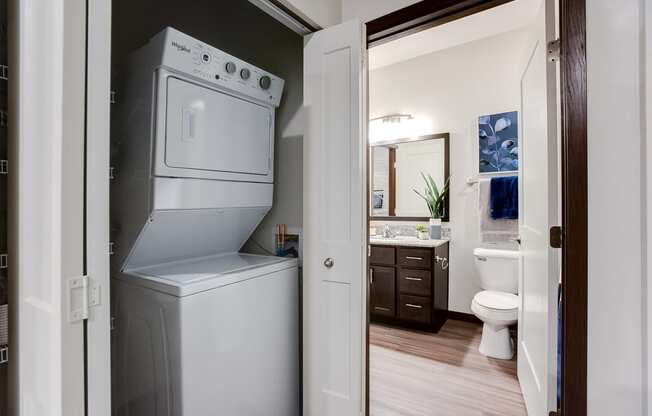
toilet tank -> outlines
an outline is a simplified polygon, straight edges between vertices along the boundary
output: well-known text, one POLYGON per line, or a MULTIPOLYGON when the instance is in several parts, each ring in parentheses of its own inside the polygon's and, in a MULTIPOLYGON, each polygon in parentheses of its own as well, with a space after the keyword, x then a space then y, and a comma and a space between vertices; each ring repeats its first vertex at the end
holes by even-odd
POLYGON ((501 250, 493 249, 477 248, 473 251, 476 269, 478 272, 482 289, 518 294, 519 252, 512 250, 501 250))

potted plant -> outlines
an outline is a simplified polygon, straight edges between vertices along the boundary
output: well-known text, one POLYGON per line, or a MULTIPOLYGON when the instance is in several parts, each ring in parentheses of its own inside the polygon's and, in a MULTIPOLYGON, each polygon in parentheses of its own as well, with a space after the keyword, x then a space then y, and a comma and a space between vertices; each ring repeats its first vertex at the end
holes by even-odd
POLYGON ((421 224, 417 224, 416 227, 417 237, 420 239, 425 240, 429 239, 429 234, 427 229, 425 225, 421 224))
POLYGON ((430 239, 441 239, 441 219, 445 213, 445 203, 449 189, 450 177, 446 179, 444 184, 441 189, 439 188, 430 174, 425 174, 421 171, 421 175, 426 185, 423 193, 415 189, 412 190, 426 202, 430 215, 430 239))

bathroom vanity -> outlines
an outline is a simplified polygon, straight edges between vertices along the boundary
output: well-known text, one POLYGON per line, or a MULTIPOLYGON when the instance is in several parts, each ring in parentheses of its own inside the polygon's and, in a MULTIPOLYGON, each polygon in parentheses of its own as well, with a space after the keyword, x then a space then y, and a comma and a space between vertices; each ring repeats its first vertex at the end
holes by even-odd
POLYGON ((384 323, 437 332, 446 321, 448 310, 449 264, 449 240, 419 240, 415 238, 396 238, 398 239, 372 237, 370 241, 369 300, 371 321, 384 323))

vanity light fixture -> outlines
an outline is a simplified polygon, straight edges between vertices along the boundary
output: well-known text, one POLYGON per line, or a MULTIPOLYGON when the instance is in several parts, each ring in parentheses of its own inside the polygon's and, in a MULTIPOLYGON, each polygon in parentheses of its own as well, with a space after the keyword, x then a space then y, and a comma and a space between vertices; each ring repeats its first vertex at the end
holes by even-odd
POLYGON ((373 144, 374 143, 385 142, 414 136, 416 131, 414 123, 415 119, 411 114, 404 114, 396 113, 373 118, 369 120, 369 142, 373 144))
POLYGON ((370 123, 376 121, 380 120, 384 123, 400 123, 404 120, 412 120, 413 116, 410 114, 391 114, 383 116, 374 118, 373 118, 369 120, 370 123))

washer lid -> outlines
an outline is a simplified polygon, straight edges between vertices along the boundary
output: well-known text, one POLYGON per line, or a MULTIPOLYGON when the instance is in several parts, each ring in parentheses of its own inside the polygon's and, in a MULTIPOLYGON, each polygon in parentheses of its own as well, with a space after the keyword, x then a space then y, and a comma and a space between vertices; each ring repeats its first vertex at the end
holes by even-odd
POLYGON ((483 291, 475 294, 474 301, 479 305, 489 309, 504 310, 509 310, 518 309, 518 303, 519 299, 517 295, 505 292, 491 291, 483 291))
POLYGON ((173 295, 181 297, 258 277, 285 269, 297 266, 297 260, 285 258, 238 253, 229 253, 214 256, 198 258, 127 271, 120 276, 121 280, 173 295))

